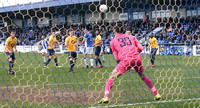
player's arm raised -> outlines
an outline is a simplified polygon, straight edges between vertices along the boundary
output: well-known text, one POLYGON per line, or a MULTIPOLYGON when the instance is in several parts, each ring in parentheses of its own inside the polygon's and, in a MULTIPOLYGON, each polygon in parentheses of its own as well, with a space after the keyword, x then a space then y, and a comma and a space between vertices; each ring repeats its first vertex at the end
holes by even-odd
POLYGON ((147 51, 150 46, 151 46, 150 41, 146 50, 147 51))
POLYGON ((157 39, 155 39, 156 47, 156 52, 158 49, 158 44, 157 39))
POLYGON ((41 41, 39 41, 38 43, 37 41, 37 45, 41 44, 41 41))

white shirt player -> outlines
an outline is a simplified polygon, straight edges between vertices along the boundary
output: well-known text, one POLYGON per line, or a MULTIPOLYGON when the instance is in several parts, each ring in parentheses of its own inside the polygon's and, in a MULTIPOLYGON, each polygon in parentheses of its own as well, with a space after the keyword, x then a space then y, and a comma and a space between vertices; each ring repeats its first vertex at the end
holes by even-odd
POLYGON ((47 39, 45 39, 41 41, 42 48, 40 49, 42 49, 41 52, 43 52, 47 53, 48 46, 48 42, 47 39))
POLYGON ((85 39, 85 46, 84 53, 87 54, 93 54, 93 39, 92 35, 88 32, 89 33, 86 33, 84 37, 85 39))

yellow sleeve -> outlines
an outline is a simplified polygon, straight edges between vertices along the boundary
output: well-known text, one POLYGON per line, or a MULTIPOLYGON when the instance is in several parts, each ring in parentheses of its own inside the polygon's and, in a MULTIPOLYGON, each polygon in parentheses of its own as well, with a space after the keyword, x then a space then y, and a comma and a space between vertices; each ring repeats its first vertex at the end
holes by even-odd
POLYGON ((149 40, 149 44, 147 48, 147 49, 151 46, 150 39, 149 40))
POLYGON ((15 36, 15 44, 17 44, 17 38, 15 36))
POLYGON ((68 42, 68 36, 65 40, 65 42, 68 42))
POLYGON ((53 40, 53 38, 51 36, 49 39, 49 42, 52 42, 53 40))
POLYGON ((158 45, 156 37, 155 40, 154 40, 156 44, 156 48, 158 48, 158 45))
POLYGON ((11 38, 7 38, 5 44, 6 45, 8 46, 10 39, 11 38))
POLYGON ((75 36, 75 43, 77 43, 77 38, 75 36))
POLYGON ((101 36, 99 36, 99 42, 101 40, 101 36))

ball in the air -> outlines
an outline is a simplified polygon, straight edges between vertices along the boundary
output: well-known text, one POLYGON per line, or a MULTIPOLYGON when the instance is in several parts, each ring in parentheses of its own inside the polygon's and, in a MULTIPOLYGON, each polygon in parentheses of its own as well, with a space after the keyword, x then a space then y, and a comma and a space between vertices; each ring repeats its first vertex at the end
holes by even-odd
POLYGON ((103 4, 99 7, 99 10, 102 12, 106 12, 108 9, 107 5, 103 4))

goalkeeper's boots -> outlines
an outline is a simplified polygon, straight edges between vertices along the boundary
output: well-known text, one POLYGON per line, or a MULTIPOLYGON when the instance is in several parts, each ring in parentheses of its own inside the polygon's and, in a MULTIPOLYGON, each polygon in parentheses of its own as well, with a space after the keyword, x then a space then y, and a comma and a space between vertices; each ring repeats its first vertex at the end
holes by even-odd
POLYGON ((109 101, 108 97, 104 98, 102 98, 99 102, 98 100, 98 104, 106 103, 110 102, 109 101))
POLYGON ((63 66, 56 66, 56 68, 61 68, 63 66))
POLYGON ((161 99, 161 95, 159 94, 158 93, 155 97, 155 100, 160 100, 161 99))

